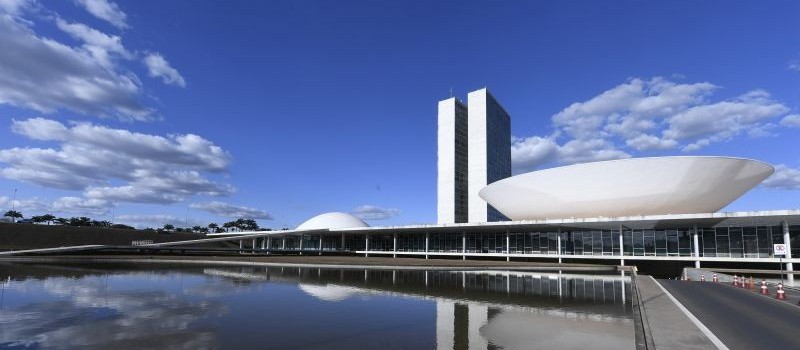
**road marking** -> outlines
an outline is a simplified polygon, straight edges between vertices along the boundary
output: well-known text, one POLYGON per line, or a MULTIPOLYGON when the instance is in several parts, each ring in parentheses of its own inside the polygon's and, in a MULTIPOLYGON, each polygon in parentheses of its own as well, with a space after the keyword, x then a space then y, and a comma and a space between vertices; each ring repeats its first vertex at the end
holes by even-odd
POLYGON ((669 299, 673 301, 678 308, 695 324, 698 328, 718 349, 723 350, 729 350, 729 348, 717 337, 698 319, 686 308, 673 296, 656 280, 651 276, 649 276, 653 281, 665 294, 669 299))

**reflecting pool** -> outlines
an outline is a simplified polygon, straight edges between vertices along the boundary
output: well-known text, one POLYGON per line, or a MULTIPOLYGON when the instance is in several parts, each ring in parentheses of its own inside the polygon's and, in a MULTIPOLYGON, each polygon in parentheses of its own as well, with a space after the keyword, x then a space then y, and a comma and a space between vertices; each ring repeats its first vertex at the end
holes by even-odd
POLYGON ((211 349, 218 348, 333 349, 629 349, 635 348, 630 295, 630 278, 623 274, 608 275, 510 271, 380 270, 279 267, 168 266, 164 265, 82 264, 52 265, 0 263, 0 348, 23 349, 65 348, 126 349, 135 348, 211 349))

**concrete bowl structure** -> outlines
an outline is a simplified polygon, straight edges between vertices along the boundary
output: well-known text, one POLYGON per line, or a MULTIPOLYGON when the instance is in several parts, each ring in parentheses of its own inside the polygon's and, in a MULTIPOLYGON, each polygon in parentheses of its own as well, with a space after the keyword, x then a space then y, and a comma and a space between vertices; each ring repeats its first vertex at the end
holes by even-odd
POLYGON ((343 229, 350 228, 369 227, 369 225, 362 220, 348 213, 336 212, 330 212, 315 216, 299 225, 296 230, 332 229, 343 229))
POLYGON ((770 176, 774 171, 774 167, 764 162, 742 158, 687 156, 683 157, 668 157, 636 158, 579 164, 531 172, 504 179, 488 185, 479 192, 481 197, 511 220, 533 220, 673 214, 712 213, 721 209, 770 176))

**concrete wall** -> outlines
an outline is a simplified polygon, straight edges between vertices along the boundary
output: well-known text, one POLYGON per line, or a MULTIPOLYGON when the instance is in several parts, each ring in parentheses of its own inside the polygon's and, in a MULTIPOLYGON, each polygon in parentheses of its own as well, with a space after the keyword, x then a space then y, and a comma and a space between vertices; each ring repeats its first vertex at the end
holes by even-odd
POLYGON ((0 223, 0 251, 43 248, 80 245, 102 244, 107 245, 130 245, 133 240, 151 240, 156 243, 196 239, 201 238, 199 235, 183 233, 160 234, 155 232, 135 230, 118 229, 106 228, 24 224, 0 223))

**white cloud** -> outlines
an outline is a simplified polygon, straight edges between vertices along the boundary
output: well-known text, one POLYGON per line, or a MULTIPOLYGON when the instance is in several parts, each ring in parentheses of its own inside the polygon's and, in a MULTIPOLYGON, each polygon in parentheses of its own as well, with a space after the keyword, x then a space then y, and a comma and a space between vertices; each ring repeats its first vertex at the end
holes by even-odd
POLYGON ((676 83, 660 77, 648 80, 635 78, 582 102, 576 102, 551 117, 554 131, 549 135, 517 138, 511 143, 512 161, 515 172, 531 170, 548 165, 559 165, 630 157, 633 152, 680 150, 687 152, 696 151, 713 143, 728 141, 743 134, 752 137, 771 136, 778 118, 784 118, 783 126, 793 123, 795 118, 784 117, 791 110, 787 106, 772 99, 766 91, 754 90, 729 100, 709 101, 713 92, 719 89, 716 85, 706 82, 687 84, 676 83))
POLYGON ((106 21, 120 29, 128 28, 128 24, 126 22, 127 16, 119 7, 116 3, 105 0, 75 0, 76 3, 86 9, 89 13, 98 18, 106 21))
POLYGON ((184 87, 186 86, 185 80, 177 70, 171 66, 161 54, 157 53, 151 53, 144 57, 143 61, 147 67, 149 76, 156 78, 161 78, 164 83, 184 87))
POLYGON ((788 127, 800 127, 800 115, 796 114, 791 115, 786 116, 780 120, 780 125, 788 127))
POLYGON ((224 217, 233 218, 256 219, 272 220, 273 218, 270 214, 263 210, 250 207, 215 201, 210 202, 196 203, 190 204, 190 208, 204 211, 216 215, 224 217))
POLYGON ((800 61, 794 61, 789 63, 788 68, 790 70, 796 71, 800 72, 800 61))
POLYGON ((81 215, 105 215, 109 213, 113 205, 110 201, 97 199, 90 199, 68 196, 70 197, 62 197, 54 201, 51 207, 51 211, 59 213, 67 213, 81 215))
POLYGON ((206 226, 208 222, 190 218, 179 218, 172 215, 156 214, 123 214, 115 217, 115 223, 124 223, 139 228, 150 227, 159 228, 166 224, 170 224, 176 227, 186 227, 188 222, 188 227, 197 226, 206 226))
POLYGON ((800 190, 800 169, 796 168, 792 168, 783 164, 775 165, 775 173, 762 183, 763 187, 787 190, 800 190))
POLYGON ((383 220, 392 218, 399 215, 400 211, 398 209, 390 208, 383 208, 371 205, 363 205, 354 209, 352 212, 353 215, 360 218, 364 220, 383 220))
POLYGON ((0 162, 8 164, 0 170, 0 175, 8 178, 37 184, 45 187, 84 191, 84 197, 95 200, 169 204, 181 201, 188 197, 199 194, 217 196, 226 195, 236 191, 231 185, 218 183, 206 177, 205 173, 217 173, 225 171, 231 160, 229 153, 204 138, 193 134, 162 136, 139 133, 87 123, 75 123, 69 126, 44 118, 12 121, 12 129, 15 133, 37 140, 59 142, 59 148, 13 148, 0 150, 0 162))
POLYGON ((35 0, 0 0, 0 13, 6 13, 11 15, 16 16, 20 15, 23 10, 33 7, 35 3, 35 0))
POLYGON ((117 37, 109 36, 80 24, 71 24, 57 19, 57 24, 64 30, 83 41, 84 46, 74 47, 37 35, 31 28, 32 24, 0 12, 0 67, 0 103, 51 114, 60 109, 68 109, 82 114, 104 117, 115 117, 125 120, 150 120, 155 113, 141 102, 141 84, 135 75, 114 65, 108 53, 123 56, 128 54, 117 37))
POLYGON ((83 42, 83 47, 89 55, 93 56, 97 62, 109 69, 113 69, 112 54, 117 55, 123 58, 130 59, 135 56, 124 47, 119 36, 108 35, 104 33, 80 23, 69 23, 60 18, 56 18, 56 23, 57 27, 74 38, 83 42))
POLYGON ((28 217, 32 215, 36 215, 50 211, 51 206, 46 202, 38 198, 19 199, 13 200, 6 196, 0 196, 0 207, 3 214, 5 211, 12 210, 12 208, 17 211, 28 217))

